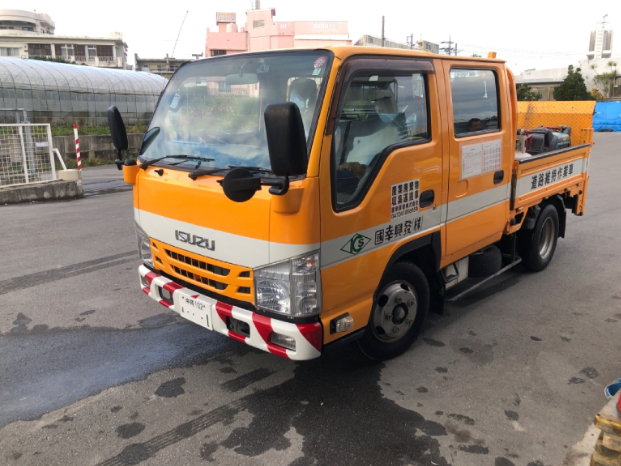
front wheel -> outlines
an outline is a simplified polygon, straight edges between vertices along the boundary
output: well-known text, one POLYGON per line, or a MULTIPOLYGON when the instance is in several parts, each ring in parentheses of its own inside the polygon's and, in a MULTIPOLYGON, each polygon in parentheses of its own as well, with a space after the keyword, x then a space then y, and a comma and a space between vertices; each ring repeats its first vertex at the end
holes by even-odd
POLYGON ((559 233, 559 219, 557 210, 553 205, 547 204, 541 211, 533 230, 525 233, 521 238, 521 243, 520 252, 523 260, 523 264, 528 270, 535 271, 540 271, 546 268, 552 259, 557 244, 559 233))
POLYGON ((397 262, 390 269, 378 287, 376 298, 365 333, 357 342, 359 348, 364 355, 373 360, 385 360, 398 356, 407 350, 413 343, 421 332, 429 307, 430 296, 429 287, 426 277, 418 267, 409 262, 397 262))

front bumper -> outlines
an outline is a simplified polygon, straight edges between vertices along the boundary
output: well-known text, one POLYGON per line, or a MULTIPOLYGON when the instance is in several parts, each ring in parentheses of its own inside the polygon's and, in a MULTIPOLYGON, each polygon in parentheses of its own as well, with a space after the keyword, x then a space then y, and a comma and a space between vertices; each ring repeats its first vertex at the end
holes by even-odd
MULTIPOLYGON (((321 355, 322 341, 322 327, 320 323, 298 324, 286 322, 260 315, 251 311, 227 304, 184 287, 163 276, 151 271, 142 264, 139 268, 139 274, 141 278, 140 285, 144 293, 167 308, 187 318, 181 311, 181 295, 189 296, 204 305, 205 311, 210 317, 213 330, 261 350, 294 360, 308 360, 316 358, 321 355), (295 351, 278 346, 271 343, 271 337, 274 332, 293 338, 296 342, 295 351), (249 336, 236 333, 227 327, 227 318, 232 318, 247 324, 249 329, 249 336), (173 304, 162 298, 161 288, 171 293, 173 298, 173 304), (143 280, 149 285, 143 286, 143 280)), ((205 326, 202 322, 196 322, 200 325, 205 326)))

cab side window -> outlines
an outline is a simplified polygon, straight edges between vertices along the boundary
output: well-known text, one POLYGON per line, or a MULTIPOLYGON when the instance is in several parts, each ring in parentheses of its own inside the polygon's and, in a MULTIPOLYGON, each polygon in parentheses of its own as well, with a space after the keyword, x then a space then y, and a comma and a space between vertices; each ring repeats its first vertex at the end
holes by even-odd
POLYGON ((492 70, 472 69, 459 69, 453 68, 450 73, 450 77, 454 122, 454 130, 456 137, 481 132, 490 132, 499 131, 499 108, 496 73, 492 70))
POLYGON ((375 75, 370 72, 354 75, 341 98, 339 106, 340 110, 333 136, 333 155, 332 159, 336 196, 336 207, 343 207, 356 201, 371 174, 381 161, 388 148, 395 145, 412 144, 429 139, 425 74, 400 72, 401 73, 375 75))

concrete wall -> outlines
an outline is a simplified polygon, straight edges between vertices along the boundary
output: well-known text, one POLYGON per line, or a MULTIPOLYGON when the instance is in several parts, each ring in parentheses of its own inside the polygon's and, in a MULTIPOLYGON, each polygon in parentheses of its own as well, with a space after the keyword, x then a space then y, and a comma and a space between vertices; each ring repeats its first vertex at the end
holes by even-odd
MULTIPOLYGON (((91 158, 96 158, 112 160, 116 159, 117 153, 112 143, 112 139, 110 135, 102 135, 92 136, 82 135, 79 140, 80 144, 80 150, 83 160, 91 158)), ((76 161, 75 141, 73 136, 58 136, 53 138, 53 147, 58 149, 65 161, 76 161)), ((126 157, 132 156, 136 157, 143 140, 144 135, 140 133, 132 133, 128 135, 128 150, 124 152, 123 156, 126 157)))

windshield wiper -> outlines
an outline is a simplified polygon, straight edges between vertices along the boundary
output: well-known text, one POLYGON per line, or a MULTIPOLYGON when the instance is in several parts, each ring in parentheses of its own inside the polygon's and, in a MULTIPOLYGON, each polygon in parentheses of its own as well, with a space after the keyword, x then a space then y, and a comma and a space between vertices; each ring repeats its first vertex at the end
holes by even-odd
POLYGON ((252 172, 252 171, 256 172, 269 174, 273 174, 273 172, 269 169, 264 168, 260 167, 244 166, 229 165, 227 166, 231 169, 245 169, 252 172))
POLYGON ((188 177, 194 180, 201 176, 213 174, 222 171, 227 170, 227 168, 213 168, 211 169, 199 169, 195 170, 188 174, 188 177))
POLYGON ((210 161, 215 161, 215 159, 195 156, 181 155, 169 155, 155 159, 148 160, 142 163, 139 167, 145 170, 151 165, 168 158, 187 159, 191 160, 210 161))
POLYGON ((271 170, 265 168, 259 167, 238 166, 234 165, 228 165, 228 168, 199 169, 195 170, 188 175, 191 179, 196 180, 199 176, 210 175, 222 171, 232 169, 245 169, 252 172, 264 173, 269 174, 274 174, 271 170))

